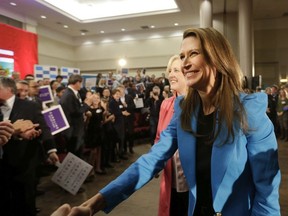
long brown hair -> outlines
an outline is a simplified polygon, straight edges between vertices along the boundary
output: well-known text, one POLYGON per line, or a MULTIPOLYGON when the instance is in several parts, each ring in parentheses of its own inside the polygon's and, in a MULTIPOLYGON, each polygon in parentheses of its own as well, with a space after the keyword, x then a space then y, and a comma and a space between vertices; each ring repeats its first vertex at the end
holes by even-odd
MULTIPOLYGON (((230 139, 231 135, 234 142, 236 130, 243 129, 244 132, 247 132, 248 128, 246 116, 246 113, 243 106, 240 101, 239 94, 242 90, 242 72, 236 59, 229 43, 221 33, 212 28, 189 28, 183 32, 183 38, 192 37, 199 39, 205 60, 210 67, 216 68, 216 80, 214 88, 215 92, 211 103, 216 109, 217 114, 214 117, 214 121, 213 125, 214 131, 213 141, 216 139, 224 125, 227 127, 227 136, 222 144, 232 141, 230 139), (216 131, 216 117, 218 122, 218 126, 216 131)), ((195 112, 196 108, 201 104, 201 99, 198 92, 190 87, 185 98, 181 103, 182 112, 181 115, 181 125, 184 130, 191 132, 197 136, 196 132, 191 129, 191 121, 192 115, 198 115, 195 112)))

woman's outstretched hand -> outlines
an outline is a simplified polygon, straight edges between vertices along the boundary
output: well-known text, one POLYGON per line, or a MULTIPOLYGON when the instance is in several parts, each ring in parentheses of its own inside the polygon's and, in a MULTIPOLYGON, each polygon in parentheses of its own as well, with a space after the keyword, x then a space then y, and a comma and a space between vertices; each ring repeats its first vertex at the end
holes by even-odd
POLYGON ((97 193, 97 194, 82 204, 82 205, 71 208, 69 204, 65 204, 61 206, 55 211, 53 212, 51 216, 91 216, 105 207, 105 201, 103 196, 99 193, 97 193))

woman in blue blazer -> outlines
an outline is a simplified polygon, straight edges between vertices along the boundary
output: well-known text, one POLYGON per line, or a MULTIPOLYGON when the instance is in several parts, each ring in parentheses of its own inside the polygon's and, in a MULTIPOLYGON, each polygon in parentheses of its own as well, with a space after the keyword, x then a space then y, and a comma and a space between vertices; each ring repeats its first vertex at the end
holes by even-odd
POLYGON ((182 69, 189 87, 189 91, 185 98, 178 98, 175 102, 175 113, 167 129, 162 132, 158 144, 154 145, 148 153, 142 156, 116 179, 103 188, 100 192, 80 206, 72 209, 67 205, 61 207, 52 215, 92 215, 100 210, 109 212, 118 204, 129 197, 132 193, 144 186, 157 173, 164 167, 166 161, 179 149, 180 158, 189 188, 189 203, 188 216, 210 216, 214 215, 235 216, 280 216, 279 195, 280 173, 278 164, 277 145, 272 124, 266 114, 267 100, 267 95, 259 93, 249 95, 242 93, 241 82, 242 73, 230 46, 226 39, 218 32, 211 28, 198 29, 188 29, 184 32, 180 56, 182 60, 182 69), (71 214, 57 214, 64 209, 71 214))

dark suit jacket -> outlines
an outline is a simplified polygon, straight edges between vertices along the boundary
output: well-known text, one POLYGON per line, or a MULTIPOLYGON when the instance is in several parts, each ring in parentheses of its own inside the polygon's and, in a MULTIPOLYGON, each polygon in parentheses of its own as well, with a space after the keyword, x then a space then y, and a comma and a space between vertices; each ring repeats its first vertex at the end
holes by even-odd
POLYGON ((18 171, 13 171, 18 174, 22 177, 31 166, 33 167, 37 165, 31 164, 34 158, 38 156, 38 151, 41 144, 39 143, 43 143, 43 147, 46 152, 51 149, 55 148, 54 140, 49 128, 46 123, 39 107, 35 102, 20 99, 16 97, 9 119, 10 119, 12 123, 19 119, 30 120, 34 123, 39 123, 41 128, 42 132, 41 136, 35 139, 31 140, 20 140, 13 137, 3 148, 4 153, 3 157, 3 161, 8 165, 18 171))
POLYGON ((130 113, 131 115, 128 116, 124 118, 126 122, 128 122, 129 125, 130 123, 133 128, 134 115, 135 107, 136 109, 134 101, 131 95, 126 94, 125 97, 125 101, 127 105, 126 110, 126 111, 130 113))
POLYGON ((73 91, 69 88, 67 88, 62 96, 60 100, 60 105, 61 105, 66 116, 68 122, 70 126, 70 128, 64 131, 64 134, 69 137, 74 136, 82 135, 84 133, 82 133, 84 129, 84 120, 83 115, 89 108, 89 106, 85 103, 81 104, 79 100, 75 95, 73 91))
POLYGON ((122 113, 123 110, 124 112, 124 106, 121 101, 122 100, 117 101, 112 97, 110 101, 109 100, 109 105, 110 113, 114 114, 115 115, 114 128, 119 128, 123 127, 124 121, 124 117, 122 113))
POLYGON ((35 182, 36 166, 38 165, 39 149, 42 145, 46 152, 55 147, 54 141, 49 128, 46 123, 42 114, 39 106, 34 102, 26 100, 22 100, 16 97, 9 119, 10 119, 12 123, 19 119, 30 120, 34 123, 39 123, 42 134, 41 136, 32 140, 21 140, 13 136, 5 146, 3 146, 3 158, 0 162, 0 208, 1 215, 13 215, 11 216, 21 215, 25 216, 36 215, 35 210, 35 182))

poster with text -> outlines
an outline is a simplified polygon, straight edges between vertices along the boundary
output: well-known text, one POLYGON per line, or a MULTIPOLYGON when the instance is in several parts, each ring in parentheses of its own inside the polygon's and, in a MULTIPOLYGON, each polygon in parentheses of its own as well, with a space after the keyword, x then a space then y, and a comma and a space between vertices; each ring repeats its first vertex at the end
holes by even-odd
POLYGON ((65 115, 61 106, 62 105, 57 105, 42 111, 42 113, 46 122, 46 123, 49 127, 52 135, 54 135, 65 130, 70 127, 70 126, 65 115))
POLYGON ((46 103, 50 103, 54 101, 54 99, 50 85, 45 85, 47 86, 40 86, 39 91, 39 97, 42 102, 46 104, 46 103))
POLYGON ((76 195, 79 189, 89 174, 93 167, 89 164, 76 156, 69 152, 62 162, 52 178, 52 181, 60 186, 67 191, 74 195, 76 195))

